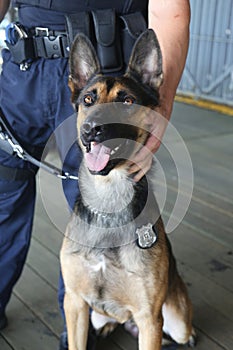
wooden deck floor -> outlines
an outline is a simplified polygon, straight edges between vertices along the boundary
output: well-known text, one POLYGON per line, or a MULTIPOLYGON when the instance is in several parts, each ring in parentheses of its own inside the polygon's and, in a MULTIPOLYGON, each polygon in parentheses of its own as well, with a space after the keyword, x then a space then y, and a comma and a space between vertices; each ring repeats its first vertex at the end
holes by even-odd
MULTIPOLYGON (((194 306, 194 322, 199 338, 196 350, 208 350, 233 349, 233 188, 233 118, 193 107, 177 103, 171 120, 184 139, 191 155, 194 171, 194 190, 191 203, 187 213, 182 222, 170 236, 182 275, 187 284, 194 306)), ((64 218, 67 214, 65 202, 60 193, 60 183, 51 176, 41 172, 38 181, 38 195, 33 236, 31 243, 31 247, 23 274, 16 287, 7 311, 9 322, 9 327, 0 333, 0 350, 56 350, 62 326, 57 303, 57 285, 59 270, 59 263, 58 256, 62 238, 60 231, 65 225, 64 218)), ((158 158, 162 160, 165 171, 168 190, 167 200, 163 213, 166 222, 176 199, 177 187, 177 179, 176 168, 169 165, 169 161, 162 147, 158 154, 158 158)), ((98 350, 137 350, 136 341, 119 327, 108 340, 100 340, 98 350)))

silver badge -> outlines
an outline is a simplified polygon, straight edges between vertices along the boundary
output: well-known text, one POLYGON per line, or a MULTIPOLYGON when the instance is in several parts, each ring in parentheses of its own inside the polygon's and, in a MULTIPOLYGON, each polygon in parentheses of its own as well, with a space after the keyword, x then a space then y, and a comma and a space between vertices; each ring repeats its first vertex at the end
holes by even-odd
POLYGON ((144 225, 136 230, 136 233, 138 237, 138 245, 143 249, 152 247, 153 245, 157 240, 157 235, 155 231, 153 229, 153 225, 150 223, 146 225, 144 225))

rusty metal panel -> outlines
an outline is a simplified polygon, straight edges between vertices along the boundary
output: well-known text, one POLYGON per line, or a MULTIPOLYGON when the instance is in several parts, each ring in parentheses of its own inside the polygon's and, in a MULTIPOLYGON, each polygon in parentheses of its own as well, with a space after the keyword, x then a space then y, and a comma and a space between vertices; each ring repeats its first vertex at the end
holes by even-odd
POLYGON ((178 88, 178 92, 187 95, 191 95, 195 98, 201 98, 233 106, 233 0, 190 0, 191 10, 190 39, 190 45, 185 69, 180 83, 178 88))

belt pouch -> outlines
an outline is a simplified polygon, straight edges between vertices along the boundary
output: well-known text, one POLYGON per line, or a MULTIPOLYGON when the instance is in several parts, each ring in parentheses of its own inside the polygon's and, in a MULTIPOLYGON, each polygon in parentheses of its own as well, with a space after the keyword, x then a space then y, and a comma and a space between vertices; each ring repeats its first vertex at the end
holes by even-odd
POLYGON ((120 17, 123 22, 123 24, 121 34, 122 45, 123 51, 124 63, 127 67, 131 52, 136 40, 142 32, 143 32, 147 29, 147 25, 145 19, 142 14, 143 13, 137 12, 135 13, 129 14, 120 16, 120 17))
POLYGON ((13 60, 14 63, 20 64, 26 60, 35 58, 35 53, 33 41, 33 38, 27 37, 28 38, 23 38, 18 40, 15 44, 11 44, 8 42, 6 42, 6 44, 11 53, 13 60))
POLYGON ((77 34, 81 32, 86 35, 90 40, 91 38, 90 18, 90 17, 88 12, 81 12, 77 13, 68 14, 65 16, 66 20, 66 27, 68 35, 68 42, 70 48, 76 35, 77 34))
POLYGON ((94 26, 96 41, 96 49, 103 73, 113 72, 120 71, 123 66, 122 53, 120 39, 119 34, 118 23, 116 19, 116 15, 114 9, 109 9, 105 10, 92 11, 94 26))

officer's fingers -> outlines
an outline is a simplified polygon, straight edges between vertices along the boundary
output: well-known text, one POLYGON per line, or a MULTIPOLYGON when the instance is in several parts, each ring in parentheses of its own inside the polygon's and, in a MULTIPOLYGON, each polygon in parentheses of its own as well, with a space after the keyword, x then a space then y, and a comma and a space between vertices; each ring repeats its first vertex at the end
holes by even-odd
POLYGON ((147 147, 147 143, 146 145, 142 147, 139 151, 130 158, 130 160, 132 163, 139 164, 139 165, 144 162, 145 162, 147 158, 151 158, 153 155, 153 153, 150 148, 147 147))
POLYGON ((152 162, 153 154, 149 153, 147 156, 138 162, 129 164, 129 171, 128 169, 129 174, 134 174, 135 172, 134 181, 136 182, 140 180, 148 171, 151 167, 152 162))
POLYGON ((138 152, 140 153, 142 151, 143 153, 143 149, 146 148, 147 148, 149 152, 155 153, 159 148, 161 144, 161 138, 157 138, 157 137, 151 134, 148 139, 145 145, 142 150, 138 152))

